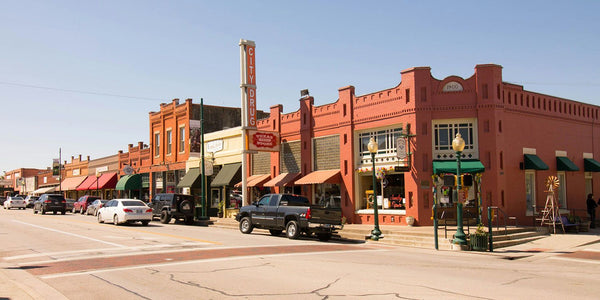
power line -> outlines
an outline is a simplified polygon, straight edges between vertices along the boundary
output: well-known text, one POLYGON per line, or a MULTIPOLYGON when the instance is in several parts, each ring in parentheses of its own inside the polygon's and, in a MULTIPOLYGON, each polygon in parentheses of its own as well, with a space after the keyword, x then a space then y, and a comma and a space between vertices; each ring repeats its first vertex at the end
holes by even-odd
POLYGON ((75 93, 84 94, 104 96, 135 99, 142 100, 159 101, 163 101, 165 99, 134 96, 122 95, 106 93, 96 92, 77 90, 66 89, 50 87, 41 86, 25 84, 6 82, 0 81, 0 84, 7 85, 39 89, 50 90, 55 91, 75 93))

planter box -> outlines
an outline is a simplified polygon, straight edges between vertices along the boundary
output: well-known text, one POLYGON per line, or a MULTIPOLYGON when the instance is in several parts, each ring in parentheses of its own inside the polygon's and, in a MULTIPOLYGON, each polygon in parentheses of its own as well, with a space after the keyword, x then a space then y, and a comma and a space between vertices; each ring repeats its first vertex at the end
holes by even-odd
POLYGON ((488 238, 487 234, 485 235, 471 235, 470 238, 469 242, 470 244, 471 250, 476 251, 487 251, 488 249, 488 238))

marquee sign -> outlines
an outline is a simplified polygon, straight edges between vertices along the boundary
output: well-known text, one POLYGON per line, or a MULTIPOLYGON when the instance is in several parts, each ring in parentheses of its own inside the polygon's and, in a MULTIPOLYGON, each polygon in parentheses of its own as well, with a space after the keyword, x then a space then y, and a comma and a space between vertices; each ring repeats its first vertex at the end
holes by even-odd
POLYGON ((255 45, 254 41, 242 40, 240 42, 241 57, 242 71, 243 72, 241 85, 242 91, 242 107, 244 111, 245 120, 243 120, 242 125, 243 126, 251 128, 256 128, 257 115, 256 114, 257 107, 256 102, 256 78, 255 55, 255 45))

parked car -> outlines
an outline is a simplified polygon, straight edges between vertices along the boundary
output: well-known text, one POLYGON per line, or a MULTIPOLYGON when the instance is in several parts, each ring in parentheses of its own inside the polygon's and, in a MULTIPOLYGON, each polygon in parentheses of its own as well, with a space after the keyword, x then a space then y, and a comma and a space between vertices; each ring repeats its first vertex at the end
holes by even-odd
POLYGON ((34 204, 33 210, 34 214, 38 214, 38 210, 42 214, 51 211, 55 214, 59 212, 64 215, 66 211, 66 200, 63 195, 59 194, 42 194, 38 200, 34 204))
POLYGON ((25 198, 26 206, 27 208, 31 208, 33 207, 33 203, 40 197, 36 196, 32 196, 30 195, 25 198))
POLYGON ((26 208, 26 204, 24 199, 22 197, 18 197, 14 196, 16 197, 8 197, 8 198, 4 203, 3 205, 4 209, 9 209, 13 208, 24 209, 26 208))
POLYGON ((97 214, 98 210, 109 200, 97 199, 89 205, 88 206, 86 212, 87 215, 92 215, 97 216, 97 214))
POLYGON ((159 217, 162 224, 166 224, 170 222, 172 218, 179 220, 179 219, 184 220, 185 224, 190 225, 194 223, 194 211, 196 204, 195 197, 190 195, 167 193, 161 193, 154 195, 149 205, 152 209, 153 217, 159 217))
POLYGON ((290 194, 267 194, 258 201, 251 205, 242 207, 236 217, 236 219, 239 223, 239 228, 242 233, 247 234, 251 233, 254 228, 258 228, 269 229, 271 235, 280 235, 285 229, 287 238, 293 239, 297 239, 301 233, 305 233, 309 235, 315 234, 320 240, 325 241, 330 239, 332 235, 342 224, 341 208, 337 207, 323 207, 316 205, 310 205, 308 199, 301 196, 290 194))
POLYGON ((73 211, 74 203, 77 202, 73 199, 65 199, 66 201, 66 211, 73 211))
POLYGON ((72 210, 73 213, 79 212, 80 214, 84 214, 87 210, 88 205, 101 197, 93 196, 86 195, 81 197, 74 203, 72 210))
POLYGON ((146 205, 143 201, 135 199, 114 199, 107 202, 98 210, 97 217, 99 223, 111 222, 115 225, 123 223, 129 223, 139 221, 146 227, 152 219, 152 209, 146 205))

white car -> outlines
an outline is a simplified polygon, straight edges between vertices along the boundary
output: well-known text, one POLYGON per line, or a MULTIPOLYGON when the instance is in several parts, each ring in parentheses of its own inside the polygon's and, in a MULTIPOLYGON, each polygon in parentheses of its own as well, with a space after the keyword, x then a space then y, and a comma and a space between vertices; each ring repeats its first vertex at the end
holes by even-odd
POLYGON ((25 199, 26 207, 33 207, 33 203, 39 198, 38 196, 34 196, 28 195, 25 199))
POLYGON ((4 203, 4 209, 8 209, 15 208, 24 209, 26 208, 26 204, 25 200, 21 197, 8 197, 8 198, 4 203))
POLYGON ((142 201, 135 199, 114 199, 107 202, 98 210, 97 217, 99 223, 110 222, 116 225, 123 223, 129 223, 139 221, 146 227, 152 219, 152 209, 149 207, 142 201))

